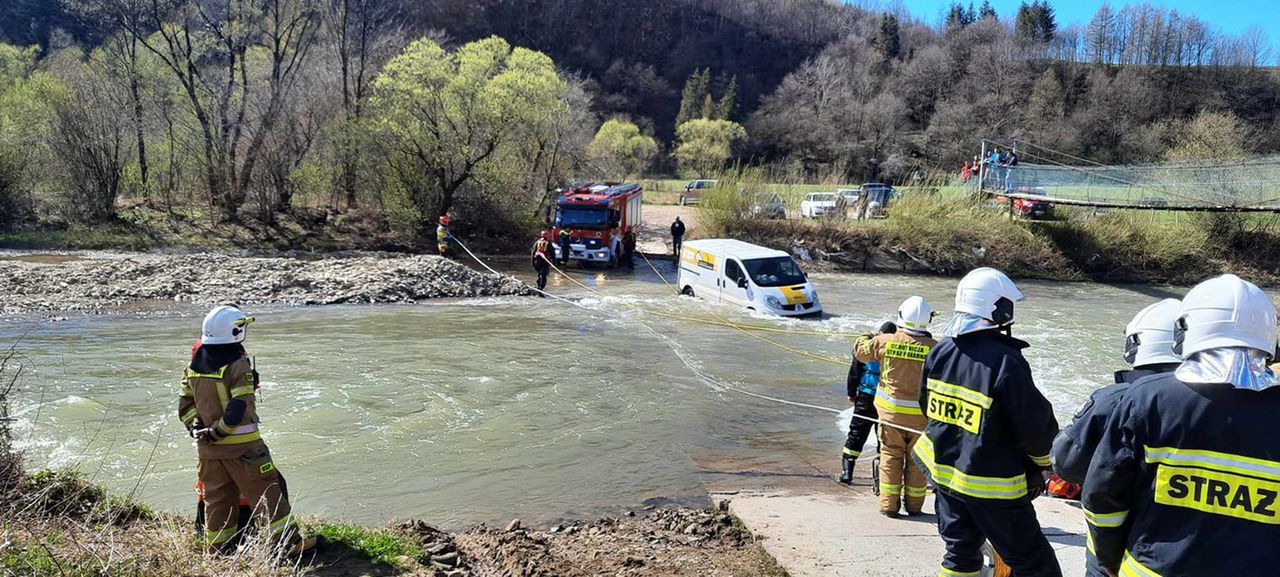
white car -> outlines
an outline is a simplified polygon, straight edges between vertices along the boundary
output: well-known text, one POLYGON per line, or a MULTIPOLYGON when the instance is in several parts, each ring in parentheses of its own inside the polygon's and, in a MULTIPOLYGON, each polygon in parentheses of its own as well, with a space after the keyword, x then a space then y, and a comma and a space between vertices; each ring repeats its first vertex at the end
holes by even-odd
POLYGON ((830 215, 836 213, 837 203, 837 194, 828 192, 815 192, 807 195, 800 205, 800 213, 802 218, 818 218, 830 215))

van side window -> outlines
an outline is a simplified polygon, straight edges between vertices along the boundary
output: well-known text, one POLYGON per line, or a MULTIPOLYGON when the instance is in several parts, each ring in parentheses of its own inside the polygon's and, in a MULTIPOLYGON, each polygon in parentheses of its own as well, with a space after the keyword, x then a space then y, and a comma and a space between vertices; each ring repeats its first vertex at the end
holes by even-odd
POLYGON ((725 267, 725 276, 736 285, 741 279, 745 278, 736 260, 727 260, 725 267))

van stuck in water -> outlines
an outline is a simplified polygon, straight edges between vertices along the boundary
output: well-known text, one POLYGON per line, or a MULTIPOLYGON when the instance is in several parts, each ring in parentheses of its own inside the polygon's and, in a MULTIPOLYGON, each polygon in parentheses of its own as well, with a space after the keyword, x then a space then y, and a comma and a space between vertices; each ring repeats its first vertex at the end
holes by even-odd
POLYGON ((822 309, 816 290, 791 256, 784 252, 730 239, 710 239, 684 242, 680 257, 678 283, 684 295, 701 297, 709 301, 735 304, 749 309, 786 316, 820 315, 822 309))

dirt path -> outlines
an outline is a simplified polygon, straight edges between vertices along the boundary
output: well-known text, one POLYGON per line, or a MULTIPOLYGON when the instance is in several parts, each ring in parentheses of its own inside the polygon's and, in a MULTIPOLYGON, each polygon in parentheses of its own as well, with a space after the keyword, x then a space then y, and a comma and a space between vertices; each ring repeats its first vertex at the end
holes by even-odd
POLYGON ((672 205, 646 205, 642 207, 644 223, 640 228, 637 245, 639 250, 647 254, 671 254, 672 250, 670 231, 670 226, 677 216, 686 224, 686 239, 691 238, 698 225, 697 208, 672 205))
MULTIPOLYGON (((712 496, 715 501, 729 500, 728 508, 761 540, 764 547, 792 577, 846 576, 869 577, 925 577, 936 575, 944 550, 943 541, 938 537, 931 495, 925 507, 926 515, 895 520, 881 516, 877 510, 877 498, 870 492, 869 464, 859 464, 859 478, 852 489, 842 487, 829 480, 815 479, 783 488, 756 488, 737 490, 722 486, 712 488, 712 496)), ((1084 577, 1085 524, 1082 513, 1072 505, 1059 500, 1042 498, 1035 501, 1041 526, 1056 551, 1065 577, 1084 577)))

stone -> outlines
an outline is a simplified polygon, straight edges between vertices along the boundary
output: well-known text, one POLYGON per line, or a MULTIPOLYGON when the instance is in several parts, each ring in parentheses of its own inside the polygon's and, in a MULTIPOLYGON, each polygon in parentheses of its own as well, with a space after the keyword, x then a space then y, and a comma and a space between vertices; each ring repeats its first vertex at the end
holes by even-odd
POLYGON ((521 520, 517 518, 512 520, 506 527, 505 530, 507 532, 512 532, 520 530, 522 528, 522 524, 521 520))

